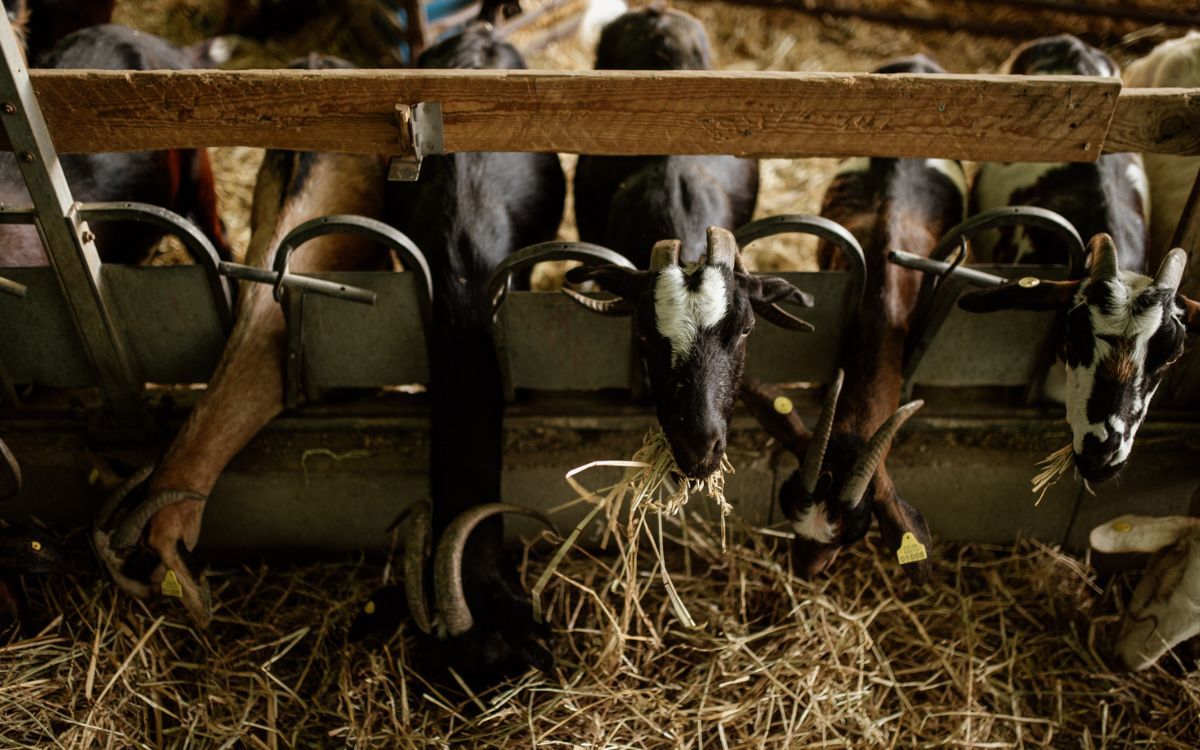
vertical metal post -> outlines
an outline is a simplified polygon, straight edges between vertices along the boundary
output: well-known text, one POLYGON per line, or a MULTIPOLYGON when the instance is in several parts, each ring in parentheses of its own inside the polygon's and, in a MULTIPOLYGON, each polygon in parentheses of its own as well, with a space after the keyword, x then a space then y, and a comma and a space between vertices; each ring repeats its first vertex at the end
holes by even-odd
POLYGON ((50 138, 25 65, 22 49, 5 15, 0 22, 0 54, 4 58, 0 70, 0 115, 38 216, 38 230, 88 356, 94 368, 107 406, 114 417, 125 420, 141 411, 143 379, 111 316, 108 295, 100 273, 100 260, 86 224, 80 221, 56 151, 50 138))

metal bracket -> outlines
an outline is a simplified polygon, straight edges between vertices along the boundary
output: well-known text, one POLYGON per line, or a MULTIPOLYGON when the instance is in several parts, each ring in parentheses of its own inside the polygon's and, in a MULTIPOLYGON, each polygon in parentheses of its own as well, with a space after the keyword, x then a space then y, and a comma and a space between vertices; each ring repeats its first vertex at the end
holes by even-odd
POLYGON ((396 104, 395 111, 400 143, 408 149, 408 153, 393 157, 389 163, 388 180, 413 182, 418 180, 423 159, 426 155, 440 155, 445 153, 443 134, 443 115, 441 102, 421 102, 414 105, 396 104))
POLYGON ((0 276, 0 293, 3 293, 20 298, 24 298, 27 293, 27 286, 10 280, 0 276))

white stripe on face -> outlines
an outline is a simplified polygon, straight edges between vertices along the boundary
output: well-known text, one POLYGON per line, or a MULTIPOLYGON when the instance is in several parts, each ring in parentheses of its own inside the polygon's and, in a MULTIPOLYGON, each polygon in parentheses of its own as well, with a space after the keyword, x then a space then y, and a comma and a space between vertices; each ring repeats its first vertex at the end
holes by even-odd
POLYGON ((696 291, 688 289, 684 270, 678 266, 670 266, 660 271, 656 282, 655 297, 656 327, 659 333, 671 343, 673 366, 686 357, 691 350, 698 332, 718 325, 725 318, 729 303, 725 280, 721 267, 701 266, 690 272, 701 274, 701 280, 696 291))

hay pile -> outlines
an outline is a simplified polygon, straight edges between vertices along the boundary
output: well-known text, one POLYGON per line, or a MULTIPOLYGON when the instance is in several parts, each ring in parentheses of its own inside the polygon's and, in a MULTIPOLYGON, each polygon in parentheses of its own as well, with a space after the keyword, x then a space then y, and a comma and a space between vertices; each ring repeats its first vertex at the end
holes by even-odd
MULTIPOLYGON (((1111 639, 1128 580, 1099 589, 1087 564, 1038 543, 1009 548, 942 545, 931 585, 914 588, 873 541, 842 557, 831 576, 810 584, 789 574, 784 541, 732 523, 729 552, 721 553, 717 530, 690 511, 686 528, 666 520, 667 558, 676 591, 699 625, 682 627, 649 558, 642 567, 640 604, 625 612, 622 593, 611 591, 613 558, 573 552, 560 562, 543 597, 557 634, 555 675, 533 674, 478 695, 454 694, 428 684, 410 667, 415 642, 398 635, 376 650, 346 644, 344 633, 363 598, 377 583, 378 568, 357 564, 230 570, 213 577, 217 616, 209 633, 194 633, 170 604, 133 602, 97 576, 81 574, 32 584, 35 611, 60 614, 37 637, 0 648, 0 747, 464 747, 779 748, 794 746, 894 746, 1195 747, 1200 745, 1200 674, 1154 671, 1136 676, 1110 672, 1100 654, 1111 639)), ((525 579, 534 581, 553 548, 540 542, 526 552, 525 579)), ((1186 671, 1168 656, 1166 671, 1186 671)))

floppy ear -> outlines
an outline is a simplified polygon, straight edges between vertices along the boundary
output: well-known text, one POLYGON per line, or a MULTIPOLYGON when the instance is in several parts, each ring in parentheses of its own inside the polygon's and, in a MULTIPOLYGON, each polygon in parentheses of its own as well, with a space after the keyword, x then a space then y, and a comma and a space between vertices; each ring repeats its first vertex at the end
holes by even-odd
POLYGON ((1075 294, 1080 284, 1080 280, 1063 281, 1046 281, 1029 277, 996 286, 972 291, 962 295, 958 301, 959 308, 969 312, 983 313, 1009 309, 1016 309, 1042 311, 1051 310, 1064 310, 1070 308, 1075 294))
POLYGON ((1192 334, 1196 334, 1200 333, 1200 303, 1179 293, 1176 297, 1176 302, 1184 311, 1184 320, 1187 331, 1192 334))
POLYGON ((1154 517, 1131 515, 1124 515, 1096 527, 1091 531, 1089 539, 1092 549, 1107 553, 1146 553, 1155 552, 1176 543, 1187 534, 1200 529, 1200 518, 1180 516, 1154 517))
POLYGON ((928 581, 932 571, 932 539, 927 523, 920 512, 901 498, 893 488, 875 501, 873 508, 884 541, 891 550, 899 555, 902 568, 914 583, 923 584, 928 581), (906 539, 904 534, 911 534, 912 539, 906 539))
POLYGON ((566 273, 566 281, 577 284, 586 281, 595 281, 605 290, 618 295, 635 306, 648 287, 653 276, 651 272, 640 270, 634 270, 613 265, 593 265, 573 268, 566 273))
POLYGON ((804 307, 812 307, 814 303, 812 296, 804 292, 785 280, 777 277, 761 276, 740 272, 737 275, 738 284, 746 290, 752 309, 759 315, 776 325, 786 329, 807 332, 814 330, 812 325, 788 312, 780 306, 780 302, 791 301, 804 307))
POLYGON ((740 395, 743 402, 766 431, 802 461, 811 439, 811 434, 804 425, 790 400, 779 389, 752 378, 744 378, 741 386, 740 395))

